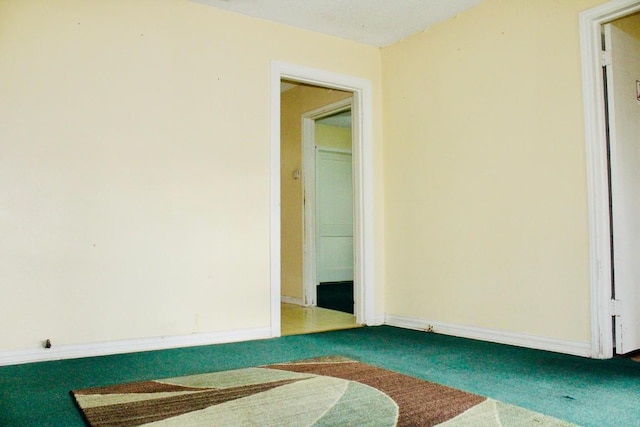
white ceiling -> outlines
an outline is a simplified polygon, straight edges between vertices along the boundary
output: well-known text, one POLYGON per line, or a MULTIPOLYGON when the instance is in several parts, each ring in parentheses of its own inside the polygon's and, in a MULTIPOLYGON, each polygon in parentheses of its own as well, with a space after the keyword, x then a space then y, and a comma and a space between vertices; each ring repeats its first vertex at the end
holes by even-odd
POLYGON ((278 22, 378 47, 387 46, 415 33, 419 32, 436 23, 449 18, 481 2, 483 0, 191 0, 204 4, 250 16, 278 22))

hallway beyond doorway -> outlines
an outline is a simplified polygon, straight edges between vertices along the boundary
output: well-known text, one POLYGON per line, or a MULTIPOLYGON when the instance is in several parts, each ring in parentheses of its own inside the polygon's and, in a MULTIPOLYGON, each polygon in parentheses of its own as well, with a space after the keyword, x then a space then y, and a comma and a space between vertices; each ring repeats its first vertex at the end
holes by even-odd
POLYGON ((335 310, 346 313, 354 314, 354 286, 353 281, 344 281, 342 282, 326 282, 320 283, 317 287, 317 306, 328 309, 335 310))
POLYGON ((352 314, 327 309, 318 307, 305 307, 293 304, 282 303, 281 308, 281 323, 282 335, 293 335, 343 329, 356 328, 361 326, 356 323, 355 318, 352 314))

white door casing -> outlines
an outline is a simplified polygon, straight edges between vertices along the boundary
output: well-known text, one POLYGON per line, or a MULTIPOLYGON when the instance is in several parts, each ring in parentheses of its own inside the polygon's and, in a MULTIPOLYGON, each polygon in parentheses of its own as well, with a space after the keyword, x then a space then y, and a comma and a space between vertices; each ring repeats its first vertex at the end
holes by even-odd
POLYGON ((601 35, 602 25, 631 14, 640 10, 640 0, 613 0, 581 13, 579 18, 581 46, 583 86, 588 209, 589 221, 589 271, 591 295, 591 357, 604 359, 613 357, 613 340, 611 316, 611 260, 608 167, 606 136, 607 123, 605 119, 604 102, 604 86, 602 68, 602 44, 601 35))
POLYGON ((282 79, 353 92, 352 117, 354 208, 354 298, 357 302, 355 313, 357 323, 370 325, 378 324, 375 314, 375 279, 373 169, 373 115, 372 88, 369 80, 273 60, 271 67, 271 87, 270 184, 270 264, 271 336, 276 337, 281 335, 281 318, 280 301, 281 297, 280 214, 280 83, 282 79))
POLYGON ((613 235, 613 276, 615 299, 614 308, 616 353, 623 354, 640 349, 640 103, 637 98, 636 81, 640 81, 640 41, 634 38, 612 24, 606 24, 604 28, 606 58, 605 62, 606 70, 611 172, 611 216, 613 235))

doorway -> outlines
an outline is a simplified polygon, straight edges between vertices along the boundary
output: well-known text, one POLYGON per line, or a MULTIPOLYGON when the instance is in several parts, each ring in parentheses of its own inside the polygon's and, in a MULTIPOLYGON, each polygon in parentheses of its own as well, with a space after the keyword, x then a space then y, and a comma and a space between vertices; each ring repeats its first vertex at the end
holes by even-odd
POLYGON ((352 124, 351 113, 353 94, 349 92, 283 80, 281 99, 281 247, 282 334, 288 334, 355 327, 353 290, 354 280, 353 220, 354 205, 353 200, 352 124), (325 301, 335 302, 347 287, 350 292, 350 301, 341 301, 345 305, 350 305, 347 315, 335 312, 336 308, 325 301))
MULTIPOLYGON (((636 0, 621 0, 610 2, 582 13, 580 19, 582 54, 583 84, 585 104, 585 134, 587 161, 587 174, 590 229, 590 263, 592 330, 592 358, 611 358, 614 354, 614 347, 619 344, 620 320, 625 313, 624 304, 629 305, 630 300, 619 300, 620 290, 614 279, 626 269, 620 262, 625 257, 618 253, 621 247, 614 234, 616 224, 621 225, 615 212, 621 210, 620 194, 616 188, 619 172, 614 145, 608 144, 608 138, 617 124, 607 111, 613 104, 606 101, 606 95, 614 92, 616 83, 607 80, 608 54, 603 52, 603 30, 605 25, 637 13, 640 9, 640 3, 636 0)), ((628 326, 630 320, 632 334, 640 335, 640 325, 637 304, 631 303, 634 308, 624 316, 628 326)), ((640 297, 640 291, 635 284, 633 299, 640 297)), ((636 92, 635 86, 624 91, 630 95, 636 92)), ((628 350, 617 348, 617 353, 628 350)))
MULTIPOLYGON (((372 106, 371 97, 371 83, 366 80, 274 61, 272 68, 271 86, 272 90, 271 179, 271 324, 272 336, 281 336, 281 308, 282 292, 286 286, 288 272, 282 271, 283 262, 287 262, 289 244, 282 239, 288 231, 283 226, 287 217, 282 206, 281 189, 281 182, 286 179, 286 175, 299 182, 304 175, 302 171, 295 168, 285 173, 286 167, 280 167, 286 160, 281 155, 281 136, 287 131, 282 127, 280 89, 283 80, 290 83, 312 86, 326 90, 348 92, 352 97, 353 129, 353 244, 354 261, 353 270, 354 281, 355 319, 358 324, 379 324, 374 316, 375 300, 373 222, 372 106)), ((305 305, 304 296, 292 296, 293 301, 305 305)), ((299 212, 300 219, 303 212, 299 212)))
POLYGON ((612 288, 612 310, 614 349, 615 354, 625 354, 640 350, 640 264, 636 261, 640 250, 640 168, 640 29, 640 12, 604 25, 603 36, 605 51, 605 60, 603 66, 605 85, 605 96, 607 104, 606 115, 608 126, 607 140, 609 153, 609 181, 611 206, 612 288))
POLYGON ((303 114, 303 157, 306 172, 304 182, 304 248, 303 265, 304 277, 303 290, 305 305, 319 307, 354 314, 357 302, 354 298, 354 225, 352 137, 352 96, 303 114))

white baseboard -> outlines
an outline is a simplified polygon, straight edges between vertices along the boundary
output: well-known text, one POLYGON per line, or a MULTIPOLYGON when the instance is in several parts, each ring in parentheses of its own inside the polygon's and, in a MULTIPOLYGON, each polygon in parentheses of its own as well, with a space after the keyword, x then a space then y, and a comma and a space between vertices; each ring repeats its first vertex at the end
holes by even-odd
POLYGON ((380 326, 385 324, 385 319, 387 318, 383 315, 376 315, 371 318, 369 322, 365 322, 367 326, 380 326))
POLYGON ((585 357, 592 357, 591 343, 576 342, 557 339, 553 338, 495 330, 438 322, 421 319, 390 315, 386 316, 385 324, 398 327, 423 331, 427 331, 431 325, 432 332, 442 334, 485 341, 522 347, 555 352, 585 357))
POLYGON ((298 298, 282 295, 281 298, 281 302, 284 303, 293 304, 297 305, 304 306, 304 303, 302 298, 298 298))
POLYGON ((0 366, 78 358, 99 356, 176 348, 236 342, 271 338, 271 328, 256 329, 222 332, 194 334, 188 335, 150 338, 116 341, 88 344, 55 346, 48 349, 41 348, 36 349, 0 352, 0 366))
MULTIPOLYGON (((36 349, 0 352, 0 366, 78 358, 157 350, 263 339, 267 339, 272 337, 270 328, 254 329, 212 333, 115 341, 89 344, 55 346, 49 349, 40 348, 36 349)), ((367 322, 370 326, 384 324, 409 329, 424 331, 431 325, 434 333, 474 339, 529 348, 556 352, 586 357, 592 356, 590 343, 575 342, 524 334, 457 325, 392 315, 385 316, 376 316, 373 322, 367 322)))

